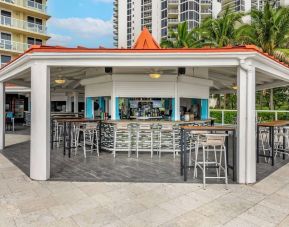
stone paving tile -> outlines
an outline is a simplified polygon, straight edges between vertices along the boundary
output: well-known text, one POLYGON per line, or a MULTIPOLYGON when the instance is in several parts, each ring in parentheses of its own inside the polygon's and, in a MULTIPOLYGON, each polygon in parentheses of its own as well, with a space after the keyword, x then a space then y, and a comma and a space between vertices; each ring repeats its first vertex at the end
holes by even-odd
POLYGON ((36 226, 42 226, 53 222, 56 221, 56 218, 52 215, 50 211, 46 209, 42 209, 37 211, 22 215, 21 217, 18 217, 14 219, 16 223, 17 227, 36 226))
POLYGON ((0 227, 16 227, 16 224, 13 218, 1 218, 1 215, 0 218, 0 227))
MULTIPOLYGON (((258 220, 262 220, 273 224, 277 224, 281 222, 288 214, 287 210, 286 212, 278 210, 276 210, 272 208, 258 204, 257 204, 244 213, 244 215, 249 215, 246 217, 250 217, 250 219, 258 218, 256 219, 258 220)), ((243 217, 242 214, 241 217, 243 217)))
POLYGON ((287 217, 282 220, 282 222, 277 226, 280 227, 288 227, 289 225, 289 214, 287 217))
POLYGON ((284 166, 270 176, 255 185, 229 185, 227 191, 223 184, 208 184, 205 191, 200 184, 158 183, 126 183, 118 182, 114 183, 96 182, 68 182, 54 181, 42 182, 32 181, 10 162, 0 154, 0 226, 36 226, 58 227, 91 226, 107 226, 122 227, 130 226, 137 227, 146 226, 181 227, 185 226, 210 227, 216 226, 239 227, 261 226, 265 227, 278 226, 285 227, 289 226, 289 165, 284 166))
POLYGON ((107 209, 102 207, 98 207, 96 208, 90 209, 76 215, 71 216, 74 221, 80 226, 102 226, 107 225, 113 222, 115 222, 119 220, 119 218, 110 211, 107 209))

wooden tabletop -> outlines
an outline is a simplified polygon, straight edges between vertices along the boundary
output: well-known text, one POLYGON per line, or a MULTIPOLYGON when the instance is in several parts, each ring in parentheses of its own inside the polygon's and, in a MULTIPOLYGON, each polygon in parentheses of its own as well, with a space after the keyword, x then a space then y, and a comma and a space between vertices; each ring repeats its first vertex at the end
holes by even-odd
POLYGON ((181 126, 182 129, 188 130, 192 130, 209 131, 235 131, 236 129, 236 127, 232 126, 181 126))
POLYGON ((56 119, 60 122, 61 122, 65 123, 63 122, 70 123, 87 123, 92 122, 90 123, 98 122, 101 120, 94 119, 78 118, 73 119, 69 118, 70 119, 59 119, 61 120, 56 119))
POLYGON ((277 120, 279 121, 275 121, 260 123, 258 123, 258 126, 265 127, 280 127, 289 125, 289 121, 283 120, 277 120))

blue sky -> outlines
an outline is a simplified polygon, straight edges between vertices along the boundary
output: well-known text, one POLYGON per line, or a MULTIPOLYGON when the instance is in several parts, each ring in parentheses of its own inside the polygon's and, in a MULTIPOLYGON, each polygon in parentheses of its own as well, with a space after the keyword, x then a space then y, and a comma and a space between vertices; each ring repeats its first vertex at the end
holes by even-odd
POLYGON ((112 24, 113 4, 113 0, 48 0, 48 12, 51 18, 48 22, 48 32, 52 37, 48 42, 49 45, 78 46, 77 45, 89 47, 97 47, 99 46, 112 47, 112 24))

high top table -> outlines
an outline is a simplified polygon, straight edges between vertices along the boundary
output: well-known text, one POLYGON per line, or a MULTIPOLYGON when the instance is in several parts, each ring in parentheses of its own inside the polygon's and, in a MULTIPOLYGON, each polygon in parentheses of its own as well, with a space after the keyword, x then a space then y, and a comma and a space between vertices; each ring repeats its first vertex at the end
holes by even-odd
MULTIPOLYGON (((274 154, 275 134, 274 136, 275 131, 274 128, 277 127, 282 127, 287 126, 289 125, 289 121, 283 120, 279 120, 275 121, 267 122, 257 124, 257 148, 256 146, 257 154, 257 162, 258 164, 260 160, 258 159, 261 157, 266 157, 271 159, 271 163, 273 167, 275 163, 274 156, 275 158, 274 154), (270 137, 269 139, 269 143, 271 147, 271 154, 267 155, 263 154, 260 154, 260 150, 259 146, 260 140, 259 136, 260 134, 260 128, 269 128, 269 133, 270 137)), ((285 139, 283 139, 283 150, 285 147, 285 139)), ((285 159, 285 155, 283 153, 283 159, 285 159)))
MULTIPOLYGON (((68 153, 69 159, 71 156, 71 134, 72 124, 75 123, 94 123, 101 122, 101 120, 94 119, 78 118, 57 118, 57 121, 64 124, 64 145, 63 152, 64 156, 66 155, 66 151, 68 148, 68 153), (66 140, 67 132, 66 127, 68 127, 68 147, 66 147, 66 140)), ((101 130, 101 127, 99 127, 99 130, 101 130)))
MULTIPOLYGON (((235 143, 236 127, 232 126, 181 126, 181 162, 180 166, 181 176, 184 176, 184 181, 187 181, 187 172, 188 168, 192 168, 195 166, 189 166, 188 164, 188 160, 187 153, 188 155, 187 145, 188 133, 191 131, 210 131, 211 133, 216 132, 224 132, 229 135, 229 131, 233 133, 233 158, 232 156, 233 161, 232 165, 227 164, 228 168, 232 169, 233 173, 233 181, 236 181, 236 154, 235 143)), ((226 151, 227 157, 227 163, 228 161, 228 137, 226 140, 226 145, 227 153, 226 151)))

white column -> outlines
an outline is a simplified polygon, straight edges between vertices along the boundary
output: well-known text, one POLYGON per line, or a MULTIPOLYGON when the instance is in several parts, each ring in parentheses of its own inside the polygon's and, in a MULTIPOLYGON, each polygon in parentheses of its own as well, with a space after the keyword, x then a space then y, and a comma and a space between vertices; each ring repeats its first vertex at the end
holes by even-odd
POLYGON ((180 120, 180 99, 178 91, 178 82, 175 82, 175 103, 174 103, 175 105, 173 106, 175 114, 175 119, 173 120, 178 121, 180 120))
POLYGON ((237 171, 238 173, 237 178, 239 183, 252 183, 256 182, 256 137, 255 98, 256 85, 255 80, 255 68, 247 63, 241 63, 240 67, 238 67, 238 73, 237 77, 238 83, 238 125, 237 134, 238 138, 237 143, 237 171))
POLYGON ((28 96, 27 94, 28 102, 28 112, 31 112, 31 94, 29 94, 28 96))
POLYGON ((31 109, 31 132, 30 175, 31 178, 37 180, 46 180, 50 178, 50 69, 44 64, 34 64, 31 68, 31 100, 32 104, 31 109))
POLYGON ((79 106, 79 96, 78 92, 74 92, 73 94, 74 98, 74 113, 78 113, 79 111, 78 112, 79 106))
POLYGON ((1 82, 0 85, 0 150, 3 150, 5 147, 5 87, 4 83, 1 82))
POLYGON ((67 95, 66 104, 66 112, 71 113, 72 111, 72 102, 71 104, 72 100, 70 95, 67 95))

